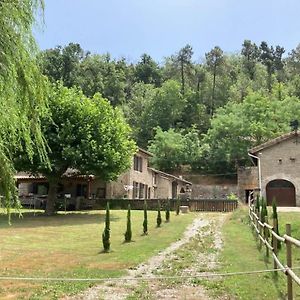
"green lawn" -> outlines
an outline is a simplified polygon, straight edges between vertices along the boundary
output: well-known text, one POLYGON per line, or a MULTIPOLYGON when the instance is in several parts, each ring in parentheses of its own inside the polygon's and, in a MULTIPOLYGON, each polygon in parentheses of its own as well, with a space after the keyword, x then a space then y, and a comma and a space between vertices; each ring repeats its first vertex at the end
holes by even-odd
MULTIPOLYGON (((133 243, 123 243, 126 226, 126 211, 111 210, 111 252, 106 254, 101 253, 102 247, 101 235, 103 231, 105 211, 89 211, 65 214, 61 213, 52 217, 45 216, 40 213, 35 216, 29 211, 24 211, 21 219, 14 215, 12 221, 12 226, 7 225, 7 216, 0 215, 0 275, 5 276, 34 276, 93 278, 117 277, 125 274, 125 270, 136 265, 150 257, 173 242, 180 238, 187 225, 191 223, 195 216, 193 213, 177 216, 171 213, 171 223, 163 223, 161 228, 156 228, 156 212, 148 212, 148 236, 142 236, 143 211, 132 211, 133 243)), ((88 287, 92 283, 65 283, 61 282, 51 283, 19 282, 1 281, 0 290, 0 299, 56 299, 64 294, 75 293, 88 287)))
MULTIPOLYGON (((273 262, 271 258, 267 259, 265 256, 265 248, 259 251, 257 242, 250 228, 247 213, 247 208, 237 209, 227 221, 223 228, 223 237, 225 244, 220 258, 221 264, 220 268, 217 272, 235 272, 260 270, 273 268, 273 262)), ((247 300, 260 299, 285 299, 286 295, 286 276, 280 271, 278 276, 274 276, 273 273, 265 273, 259 274, 234 276, 226 277, 220 280, 212 281, 206 281, 205 284, 209 287, 215 295, 225 294, 230 295, 231 299, 243 299, 247 300)), ((292 224, 292 236, 300 239, 300 213, 279 213, 279 220, 281 236, 284 232, 285 224, 288 222, 292 224)), ((293 247, 293 262, 294 266, 300 266, 300 250, 293 247)), ((294 282, 294 295, 295 299, 300 299, 300 289, 294 282)), ((285 263, 285 245, 280 252, 280 260, 285 263)), ((300 269, 295 273, 300 274, 300 269)))

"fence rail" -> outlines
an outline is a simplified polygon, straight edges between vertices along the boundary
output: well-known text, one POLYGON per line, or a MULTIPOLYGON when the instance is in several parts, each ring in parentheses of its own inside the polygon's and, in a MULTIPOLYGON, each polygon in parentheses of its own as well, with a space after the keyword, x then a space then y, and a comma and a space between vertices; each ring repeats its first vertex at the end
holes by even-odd
MULTIPOLYGON (((190 200, 186 199, 180 199, 180 205, 184 206, 188 206, 190 211, 198 211, 221 212, 230 212, 235 210, 238 206, 238 200, 216 199, 194 199, 190 200)), ((96 199, 93 207, 103 209, 106 207, 106 203, 109 202, 112 209, 116 208, 125 209, 130 204, 132 209, 142 210, 144 203, 144 199, 96 199)), ((163 210, 167 203, 168 199, 147 199, 147 206, 149 210, 157 210, 157 201, 160 200, 161 206, 163 210)), ((170 199, 171 210, 175 210, 178 203, 176 199, 170 199)))
POLYGON ((277 226, 276 219, 273 219, 273 225, 271 226, 268 222, 267 218, 263 221, 260 220, 255 211, 253 206, 249 206, 249 216, 251 225, 258 239, 260 244, 260 249, 264 244, 266 252, 266 256, 269 256, 271 251, 273 257, 274 269, 279 269, 286 275, 287 279, 287 290, 288 300, 293 299, 293 281, 300 285, 300 277, 295 274, 292 270, 292 246, 300 247, 300 241, 296 239, 291 236, 291 225, 286 223, 286 232, 283 237, 277 234, 274 230, 277 226), (278 245, 280 241, 286 244, 286 264, 282 263, 278 257, 278 245))

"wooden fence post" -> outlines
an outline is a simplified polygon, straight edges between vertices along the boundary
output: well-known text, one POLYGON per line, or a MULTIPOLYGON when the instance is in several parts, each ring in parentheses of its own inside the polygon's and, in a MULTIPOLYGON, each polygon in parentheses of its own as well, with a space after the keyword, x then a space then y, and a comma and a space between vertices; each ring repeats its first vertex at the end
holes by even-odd
MULTIPOLYGON (((276 237, 272 235, 272 241, 273 251, 276 256, 277 256, 278 252, 278 242, 276 237)), ((273 219, 273 228, 274 232, 276 227, 277 229, 277 219, 273 219)), ((274 260, 274 265, 273 263, 274 269, 277 269, 277 264, 275 258, 274 260)), ((276 275, 277 273, 277 271, 273 271, 275 272, 276 275)))
MULTIPOLYGON (((292 268, 292 246, 290 241, 286 240, 286 256, 287 266, 288 268, 292 268)), ((291 276, 287 273, 287 286, 288 296, 288 300, 292 300, 293 298, 293 289, 292 280, 291 276)), ((286 224, 286 235, 291 236, 291 224, 286 224)))

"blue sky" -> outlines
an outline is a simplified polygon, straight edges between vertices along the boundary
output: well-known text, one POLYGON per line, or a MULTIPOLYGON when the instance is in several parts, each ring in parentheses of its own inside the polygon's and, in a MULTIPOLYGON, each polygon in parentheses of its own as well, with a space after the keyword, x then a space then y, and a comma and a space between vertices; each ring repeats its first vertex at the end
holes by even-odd
POLYGON ((161 62, 165 56, 173 54, 188 43, 192 45, 194 50, 194 61, 200 61, 208 51, 216 45, 220 46, 225 52, 236 52, 240 50, 243 39, 250 39, 258 44, 263 40, 273 45, 283 45, 289 51, 300 43, 300 0, 250 0, 246 1, 242 0, 105 0, 45 0, 45 25, 35 33, 40 49, 52 48, 58 45, 65 45, 71 42, 78 42, 85 50, 89 50, 93 53, 100 53, 110 52, 115 59, 123 56, 133 62, 137 61, 142 53, 148 53, 155 59, 161 62))

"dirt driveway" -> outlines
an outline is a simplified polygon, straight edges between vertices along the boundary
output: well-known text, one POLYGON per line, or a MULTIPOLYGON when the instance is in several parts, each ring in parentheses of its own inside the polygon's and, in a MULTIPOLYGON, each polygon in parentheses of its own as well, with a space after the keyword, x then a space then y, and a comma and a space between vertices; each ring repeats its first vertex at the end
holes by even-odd
POLYGON ((216 270, 218 263, 218 254, 222 247, 221 228, 227 215, 219 213, 200 213, 186 230, 183 236, 180 240, 173 243, 167 248, 132 270, 128 270, 128 275, 117 280, 112 280, 91 288, 79 295, 65 298, 65 299, 82 300, 102 299, 106 300, 141 299, 183 299, 192 300, 196 299, 209 300, 211 299, 205 289, 199 282, 195 283, 195 278, 189 278, 179 279, 180 276, 196 276, 199 274, 208 274, 216 270), (158 276, 166 279, 157 279, 158 276), (125 280, 129 277, 132 280, 125 280))

